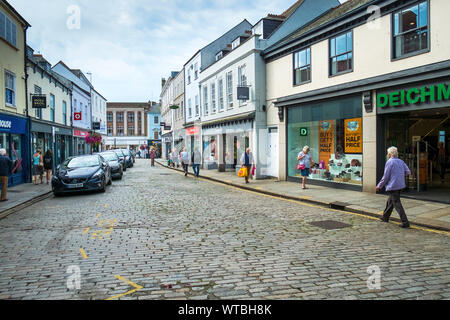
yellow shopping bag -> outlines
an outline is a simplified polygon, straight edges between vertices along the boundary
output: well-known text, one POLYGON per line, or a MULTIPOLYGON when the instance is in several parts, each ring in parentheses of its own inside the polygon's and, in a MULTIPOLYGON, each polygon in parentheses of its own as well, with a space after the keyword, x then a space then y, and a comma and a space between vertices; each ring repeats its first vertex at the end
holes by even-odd
POLYGON ((238 173, 239 178, 240 177, 244 177, 247 176, 247 168, 245 167, 241 167, 238 173))

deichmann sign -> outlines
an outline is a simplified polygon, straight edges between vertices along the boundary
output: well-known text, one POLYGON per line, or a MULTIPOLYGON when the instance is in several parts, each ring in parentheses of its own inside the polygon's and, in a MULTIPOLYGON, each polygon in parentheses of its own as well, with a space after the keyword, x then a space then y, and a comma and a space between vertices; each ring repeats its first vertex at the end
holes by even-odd
POLYGON ((445 101, 450 99, 450 84, 436 84, 438 85, 423 86, 419 88, 413 88, 405 90, 395 91, 388 93, 377 93, 377 104, 378 108, 397 107, 408 105, 413 105, 421 103, 434 102, 438 102, 445 101))

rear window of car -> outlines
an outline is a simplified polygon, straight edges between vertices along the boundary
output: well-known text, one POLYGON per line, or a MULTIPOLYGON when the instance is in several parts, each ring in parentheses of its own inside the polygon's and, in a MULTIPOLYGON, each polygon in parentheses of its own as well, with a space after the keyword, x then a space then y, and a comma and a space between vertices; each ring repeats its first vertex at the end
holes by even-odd
POLYGON ((101 156, 107 161, 117 161, 118 159, 118 155, 116 153, 112 152, 107 152, 109 153, 102 153, 101 156))
POLYGON ((66 160, 62 165, 63 168, 73 169, 74 168, 88 167, 99 166, 100 162, 98 156, 91 156, 87 157, 77 157, 69 159, 66 160))

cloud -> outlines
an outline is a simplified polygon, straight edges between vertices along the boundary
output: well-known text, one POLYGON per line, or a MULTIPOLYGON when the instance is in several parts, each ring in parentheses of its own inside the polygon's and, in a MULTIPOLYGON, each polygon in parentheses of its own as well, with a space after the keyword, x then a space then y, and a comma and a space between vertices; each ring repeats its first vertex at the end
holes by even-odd
POLYGON ((270 13, 281 13, 295 2, 295 0, 252 0, 248 1, 236 0, 108 0, 42 0, 38 1, 22 0, 8 0, 31 25, 27 35, 29 44, 37 51, 41 52, 48 61, 55 65, 60 59, 71 67, 92 73, 93 83, 97 90, 110 101, 136 101, 159 100, 161 78, 169 75, 171 71, 179 71, 187 60, 199 49, 214 40, 246 18, 251 24, 270 13), (72 5, 79 6, 81 15, 80 29, 69 30, 66 25, 68 17, 67 8, 72 5))

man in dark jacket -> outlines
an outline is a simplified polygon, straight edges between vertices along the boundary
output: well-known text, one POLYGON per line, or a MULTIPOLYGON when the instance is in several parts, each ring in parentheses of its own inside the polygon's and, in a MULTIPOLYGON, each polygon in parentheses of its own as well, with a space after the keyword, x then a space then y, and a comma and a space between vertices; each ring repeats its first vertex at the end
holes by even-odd
POLYGON ((1 196, 0 201, 7 201, 6 197, 8 185, 8 177, 11 171, 12 166, 13 162, 10 158, 6 156, 6 150, 4 149, 0 149, 0 181, 2 184, 1 196))

